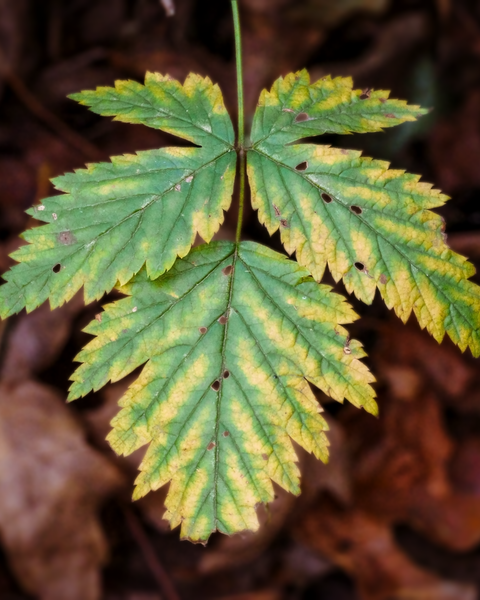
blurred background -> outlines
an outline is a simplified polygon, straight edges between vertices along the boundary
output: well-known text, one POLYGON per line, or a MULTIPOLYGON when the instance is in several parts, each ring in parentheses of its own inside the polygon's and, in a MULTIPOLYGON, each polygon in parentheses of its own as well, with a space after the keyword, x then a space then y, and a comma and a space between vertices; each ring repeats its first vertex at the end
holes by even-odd
MULTIPOLYGON (((84 308, 81 296, 52 313, 46 305, 29 315, 23 313, 0 325, 0 600, 476 600, 480 589, 480 363, 447 341, 438 345, 411 320, 405 327, 377 300, 369 307, 350 299, 363 318, 349 330, 365 344, 377 383, 381 415, 378 420, 351 406, 332 403, 318 392, 331 427, 331 461, 326 467, 298 449, 304 491, 298 499, 277 488, 277 498, 268 509, 259 509, 261 531, 228 538, 215 534, 206 547, 180 542, 178 530, 170 532, 163 518, 164 489, 131 505, 132 484, 142 453, 117 459, 104 441, 119 398, 133 377, 67 406, 65 400, 75 355, 90 337, 81 330, 100 310, 102 302, 84 308)), ((95 115, 66 98, 66 94, 127 78, 142 81, 146 70, 158 71, 183 80, 190 70, 208 76, 221 85, 229 111, 234 118, 236 95, 230 1, 221 0, 0 0, 0 273, 13 264, 8 255, 22 243, 19 234, 34 223, 23 211, 54 191, 49 178, 108 156, 167 145, 181 145, 183 141, 145 127, 121 124, 95 115)), ((358 149, 421 175, 454 198, 438 211, 446 218, 450 246, 480 264, 480 2, 473 0, 240 0, 244 40, 247 123, 251 118, 260 91, 280 75, 307 66, 314 80, 326 74, 352 76, 358 88, 392 89, 392 95, 433 108, 427 117, 384 133, 324 138, 318 142, 358 149)), ((278 237, 270 238, 249 209, 243 235, 282 251, 278 237)), ((219 238, 233 239, 236 209, 228 215, 219 238)))

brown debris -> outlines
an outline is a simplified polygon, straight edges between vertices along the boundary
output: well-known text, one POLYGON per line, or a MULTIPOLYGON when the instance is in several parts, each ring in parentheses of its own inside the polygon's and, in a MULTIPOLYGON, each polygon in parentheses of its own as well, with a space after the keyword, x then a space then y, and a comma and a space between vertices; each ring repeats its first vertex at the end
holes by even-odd
POLYGON ((0 385, 0 536, 11 566, 23 588, 27 591, 45 600, 97 600, 100 595, 99 568, 106 562, 107 548, 97 515, 97 511, 106 498, 121 488, 124 480, 119 471, 102 456, 87 445, 81 428, 70 414, 61 397, 49 388, 31 381, 13 386, 0 385))

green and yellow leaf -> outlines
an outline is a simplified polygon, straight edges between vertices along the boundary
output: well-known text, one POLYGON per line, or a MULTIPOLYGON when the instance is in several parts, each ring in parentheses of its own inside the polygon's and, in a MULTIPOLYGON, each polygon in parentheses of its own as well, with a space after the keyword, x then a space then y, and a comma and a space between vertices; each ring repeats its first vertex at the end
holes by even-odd
POLYGON ((66 194, 49 198, 28 213, 47 224, 27 231, 23 236, 29 243, 11 255, 20 263, 3 276, 7 283, 0 288, 0 316, 4 318, 24 307, 31 310, 49 298, 52 308, 70 299, 83 285, 87 302, 114 288, 117 281, 124 285, 145 264, 149 276, 155 278, 170 268, 177 257, 188 254, 197 233, 208 242, 218 230, 230 205, 235 174, 234 132, 219 89, 207 78, 190 74, 183 86, 175 80, 156 74, 147 74, 145 85, 130 81, 118 81, 115 88, 101 88, 72 96, 96 112, 127 122, 144 124, 176 135, 201 147, 171 147, 112 158, 110 163, 92 164, 86 169, 54 179, 55 187, 66 194))
POLYGON ((277 80, 270 91, 264 90, 261 94, 252 125, 251 142, 254 147, 268 139, 270 145, 281 146, 304 138, 328 133, 335 134, 363 133, 380 131, 384 128, 395 126, 408 121, 414 121, 429 111, 415 105, 408 105, 405 101, 389 99, 389 91, 354 90, 351 77, 339 77, 332 79, 329 75, 312 84, 308 73, 305 69, 277 80))
POLYGON ((405 322, 413 311, 419 322, 439 341, 447 334, 463 350, 469 347, 476 356, 480 355, 480 288, 468 280, 475 272, 474 266, 446 246, 443 219, 429 209, 440 206, 448 199, 429 184, 420 182, 418 176, 390 169, 388 163, 361 157, 360 152, 309 144, 293 144, 298 139, 326 132, 342 133, 375 131, 386 126, 413 119, 420 109, 395 100, 387 100, 386 92, 371 92, 363 100, 361 90, 351 91, 351 80, 326 78, 310 86, 305 71, 277 81, 270 92, 263 92, 253 125, 252 146, 248 152, 248 170, 253 206, 271 234, 280 229, 281 238, 288 252, 295 252, 298 262, 308 268, 316 280, 320 280, 327 265, 336 281, 343 278, 348 291, 370 304, 377 288, 387 304, 405 322), (297 122, 299 114, 307 115, 297 122))
POLYGON ((299 472, 291 439, 324 461, 327 456, 326 425, 309 384, 313 384, 338 401, 345 399, 375 414, 377 409, 370 383, 374 379, 360 359, 365 355, 359 343, 350 339, 342 325, 357 318, 350 306, 327 286, 316 284, 303 267, 279 254, 253 243, 218 242, 193 249, 187 257, 176 262, 172 270, 151 282, 144 269, 120 290, 130 296, 106 307, 100 322, 94 321, 86 330, 97 337, 77 356, 83 364, 74 375, 70 398, 74 399, 109 382, 118 380, 146 362, 142 373, 120 402, 122 410, 112 423, 113 429, 108 439, 117 453, 128 454, 149 443, 134 493, 137 498, 170 482, 165 515, 173 527, 181 524, 181 537, 204 542, 215 529, 227 534, 258 527, 256 504, 273 500, 272 480, 295 495, 299 493, 299 472))

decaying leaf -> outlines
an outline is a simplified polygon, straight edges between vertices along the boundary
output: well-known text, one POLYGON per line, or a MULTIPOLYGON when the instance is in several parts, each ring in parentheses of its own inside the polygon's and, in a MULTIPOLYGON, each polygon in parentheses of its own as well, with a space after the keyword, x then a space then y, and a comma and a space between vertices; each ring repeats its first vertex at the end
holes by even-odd
POLYGON ((0 537, 10 565, 23 589, 43 600, 100 600, 100 568, 105 561, 107 548, 97 515, 101 503, 123 485, 123 478, 118 470, 86 444, 82 430, 69 413, 58 394, 49 388, 33 382, 26 382, 14 386, 0 385, 0 537))
POLYGON ((358 359, 364 355, 359 342, 349 341, 350 354, 344 353, 346 332, 339 324, 351 322, 356 316, 348 305, 327 286, 318 286, 303 268, 279 254, 256 244, 218 242, 196 248, 166 274, 152 283, 143 271, 120 291, 131 297, 108 306, 101 321, 93 321, 86 331, 97 336, 77 357, 83 364, 74 375, 70 398, 74 399, 107 383, 121 378, 146 361, 150 361, 122 401, 123 411, 114 419, 109 441, 118 453, 128 454, 149 442, 134 496, 138 498, 170 481, 166 516, 173 526, 182 524, 182 536, 203 541, 216 529, 227 533, 259 527, 254 505, 273 500, 272 480, 295 494, 300 492, 297 459, 289 437, 322 460, 327 458, 325 424, 307 380, 340 402, 345 398, 373 413, 376 409, 369 371, 358 359))
POLYGON ((414 312, 421 326, 426 328, 440 342, 446 332, 462 350, 470 347, 475 356, 480 354, 480 295, 478 287, 467 279, 475 273, 473 265, 449 249, 444 240, 444 224, 440 216, 428 210, 442 205, 448 199, 429 184, 419 182, 420 177, 396 170, 388 170, 388 163, 360 157, 362 153, 318 145, 293 143, 304 138, 325 133, 367 133, 414 119, 427 111, 401 101, 388 99, 388 92, 353 90, 351 79, 326 77, 311 85, 306 70, 277 80, 270 92, 262 93, 252 127, 252 150, 247 154, 253 206, 259 210, 259 218, 271 234, 278 229, 288 253, 296 252, 297 260, 309 269, 315 279, 320 280, 327 265, 336 281, 343 278, 347 289, 364 302, 371 303, 377 288, 388 306, 404 321, 414 312))
POLYGON ((323 498, 314 509, 305 514, 297 529, 297 535, 302 542, 315 549, 354 576, 362 600, 474 600, 476 596, 474 586, 443 580, 413 564, 408 557, 399 550, 387 525, 373 516, 358 510, 343 509, 327 498, 323 498))

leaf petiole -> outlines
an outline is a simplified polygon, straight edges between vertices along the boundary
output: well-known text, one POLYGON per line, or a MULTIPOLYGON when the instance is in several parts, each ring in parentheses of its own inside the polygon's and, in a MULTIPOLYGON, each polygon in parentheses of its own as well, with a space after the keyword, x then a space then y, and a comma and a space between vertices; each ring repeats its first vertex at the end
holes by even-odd
POLYGON ((238 141, 237 148, 240 160, 240 178, 239 201, 239 207, 236 234, 237 245, 240 241, 244 209, 245 183, 245 155, 244 144, 245 140, 244 125, 244 107, 243 84, 242 54, 240 20, 239 15, 238 4, 237 0, 231 0, 234 26, 236 58, 237 82, 238 106, 238 141))

